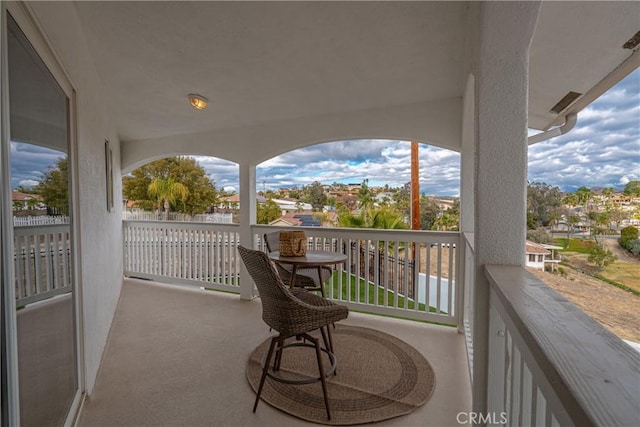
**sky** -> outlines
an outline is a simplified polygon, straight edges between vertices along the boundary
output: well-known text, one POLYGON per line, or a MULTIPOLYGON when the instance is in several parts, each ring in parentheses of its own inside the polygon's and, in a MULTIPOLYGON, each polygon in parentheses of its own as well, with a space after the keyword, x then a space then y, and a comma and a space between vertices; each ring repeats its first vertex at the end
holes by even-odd
MULTIPOLYGON (((581 186, 622 189, 629 180, 640 180, 640 69, 632 73, 588 107, 578 114, 578 123, 569 133, 529 147, 528 181, 543 182, 571 193, 581 186)), ((257 166, 257 190, 273 190, 284 187, 300 187, 318 181, 324 184, 339 183, 359 183, 368 178, 370 186, 382 186, 399 187, 410 181, 410 143, 405 141, 377 140, 354 140, 320 144, 293 151, 271 159, 257 166)), ((419 154, 420 176, 420 192, 430 195, 459 196, 460 155, 452 151, 420 144, 419 154)), ((11 142, 12 187, 36 185, 45 170, 60 158, 61 153, 40 147, 11 142)), ((197 156, 197 160, 218 188, 238 191, 238 165, 221 159, 197 156)))

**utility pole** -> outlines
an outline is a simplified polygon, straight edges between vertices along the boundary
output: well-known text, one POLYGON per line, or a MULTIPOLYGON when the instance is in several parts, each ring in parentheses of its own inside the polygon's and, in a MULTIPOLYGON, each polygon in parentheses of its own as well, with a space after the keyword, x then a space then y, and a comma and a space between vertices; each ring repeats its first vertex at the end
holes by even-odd
MULTIPOLYGON (((411 222, 413 230, 420 230, 420 217, 419 194, 419 143, 415 141, 411 141, 411 222)), ((415 242, 412 246, 412 259, 416 261, 416 245, 415 242)), ((414 264, 416 269, 420 267, 414 264)))
POLYGON ((419 195, 420 191, 419 184, 419 143, 413 140, 411 143, 411 221, 413 230, 420 230, 420 212, 419 195))

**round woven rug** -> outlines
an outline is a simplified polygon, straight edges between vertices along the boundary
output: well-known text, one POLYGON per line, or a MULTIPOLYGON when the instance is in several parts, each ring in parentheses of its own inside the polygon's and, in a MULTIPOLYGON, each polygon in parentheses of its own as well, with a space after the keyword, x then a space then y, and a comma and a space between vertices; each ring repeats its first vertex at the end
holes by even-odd
MULTIPOLYGON (((332 332, 337 364, 337 375, 327 377, 327 384, 331 414, 331 420, 327 420, 321 382, 305 385, 290 385, 266 379, 257 411, 264 402, 298 418, 317 423, 331 425, 349 425, 375 422, 407 414, 427 402, 435 389, 435 374, 427 360, 415 349, 405 342, 390 335, 372 329, 337 324, 332 332)), ((318 372, 315 351, 305 346, 284 349, 279 376, 291 379, 317 378, 318 372)), ((270 342, 270 338, 257 347, 250 356, 246 371, 248 380, 253 390, 257 391, 261 374, 261 360, 266 355, 270 342)), ((328 357, 323 353, 325 370, 330 366, 328 357)))

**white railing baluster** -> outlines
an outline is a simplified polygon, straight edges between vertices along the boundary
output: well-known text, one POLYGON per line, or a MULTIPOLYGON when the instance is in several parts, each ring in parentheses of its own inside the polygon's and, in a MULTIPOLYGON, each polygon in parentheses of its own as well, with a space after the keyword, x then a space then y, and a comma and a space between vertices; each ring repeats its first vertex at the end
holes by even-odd
POLYGON ((443 250, 441 243, 437 247, 437 271, 436 294, 436 313, 441 314, 441 298, 442 276, 442 248, 443 250))
POLYGON ((70 237, 68 233, 62 233, 62 238, 61 242, 62 246, 61 252, 62 256, 61 265, 62 263, 63 278, 62 276, 64 286, 71 283, 70 274, 70 249, 68 244, 70 237))
POLYGON ((454 250, 453 245, 448 245, 448 261, 449 259, 448 268, 448 277, 447 286, 448 290, 447 295, 447 312, 453 315, 457 315, 457 313, 454 309, 453 303, 454 293, 454 288, 453 286, 455 282, 451 279, 454 277, 454 267, 455 255, 456 251, 454 250))

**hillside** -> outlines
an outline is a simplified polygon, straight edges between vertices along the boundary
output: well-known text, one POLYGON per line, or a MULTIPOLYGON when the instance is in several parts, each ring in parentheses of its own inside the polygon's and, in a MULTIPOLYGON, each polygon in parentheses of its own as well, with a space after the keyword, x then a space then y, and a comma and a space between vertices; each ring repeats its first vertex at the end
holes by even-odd
POLYGON ((529 268, 530 272, 564 296, 608 329, 623 339, 640 343, 640 297, 585 274, 566 268, 566 277, 529 268))

